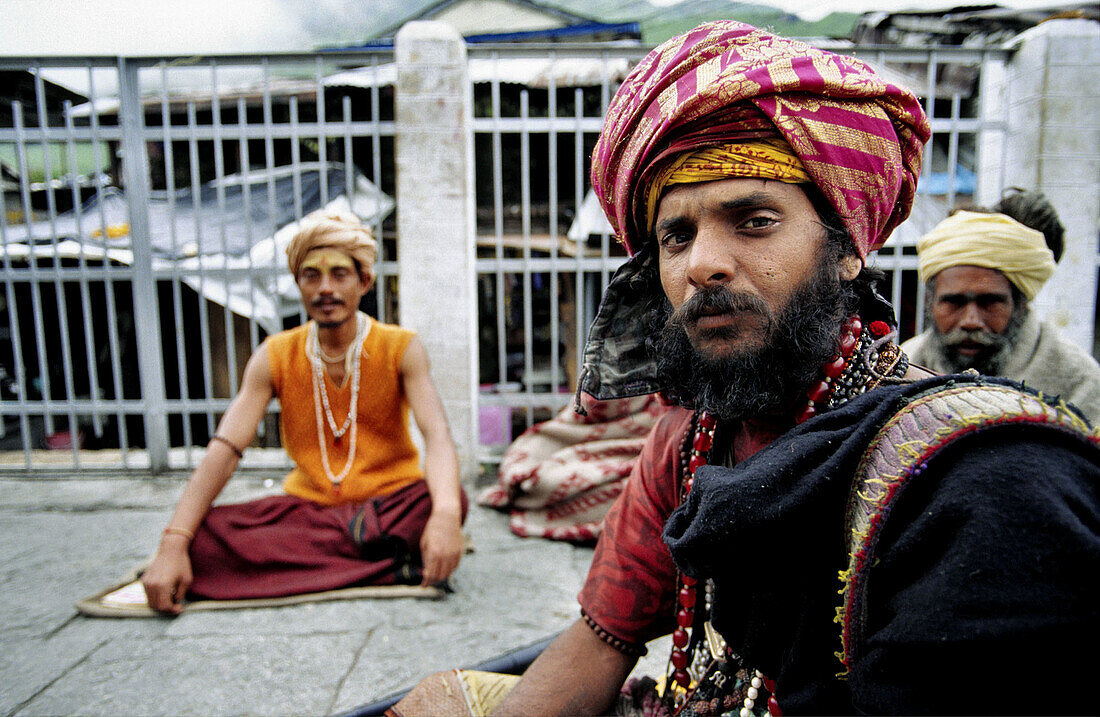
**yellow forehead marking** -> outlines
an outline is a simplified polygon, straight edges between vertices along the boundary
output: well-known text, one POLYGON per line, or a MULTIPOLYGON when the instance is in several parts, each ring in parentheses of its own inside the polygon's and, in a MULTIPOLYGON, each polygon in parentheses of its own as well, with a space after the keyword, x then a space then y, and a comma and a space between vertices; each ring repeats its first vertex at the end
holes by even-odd
POLYGON ((345 253, 333 248, 319 248, 308 252, 301 265, 301 270, 312 269, 323 273, 332 271, 338 268, 346 268, 354 270, 354 261, 345 253))

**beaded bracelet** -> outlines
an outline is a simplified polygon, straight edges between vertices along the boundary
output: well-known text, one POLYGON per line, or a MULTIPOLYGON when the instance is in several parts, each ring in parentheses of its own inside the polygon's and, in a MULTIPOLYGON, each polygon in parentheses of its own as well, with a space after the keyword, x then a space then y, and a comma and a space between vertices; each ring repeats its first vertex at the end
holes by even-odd
POLYGON ((221 435, 215 434, 210 438, 211 442, 216 441, 220 442, 229 447, 238 458, 239 459, 243 458, 243 451, 236 446, 230 441, 221 435))
POLYGON ((595 633, 598 638, 625 655, 635 657, 640 657, 647 654, 647 648, 643 645, 631 644, 612 635, 596 623, 587 613, 582 610, 581 613, 584 620, 588 627, 595 633))
POLYGON ((185 528, 174 526, 168 526, 163 530, 163 534, 166 535, 173 534, 185 537, 192 541, 194 540, 195 536, 193 532, 185 528))

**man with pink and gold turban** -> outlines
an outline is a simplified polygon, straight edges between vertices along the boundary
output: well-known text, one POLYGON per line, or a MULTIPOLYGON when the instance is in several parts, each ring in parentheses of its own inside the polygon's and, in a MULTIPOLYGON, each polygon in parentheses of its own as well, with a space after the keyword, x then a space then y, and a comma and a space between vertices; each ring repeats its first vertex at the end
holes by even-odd
POLYGON ((550 644, 519 680, 458 670, 427 679, 394 708, 399 716, 423 713, 698 715, 904 713, 1020 711, 1020 657, 1037 658, 1058 681, 1039 709, 1072 711, 1088 707, 1087 667, 1070 656, 1077 634, 1096 635, 1100 592, 1090 577, 1100 566, 1096 489, 1100 437, 1079 414, 1005 382, 913 370, 897 345, 892 308, 874 289, 881 274, 863 265, 910 211, 929 125, 916 98, 860 62, 730 21, 701 26, 654 49, 626 79, 612 101, 592 161, 592 184, 630 259, 612 279, 590 332, 578 394, 578 411, 598 400, 660 392, 676 405, 659 419, 606 521, 580 599, 581 617, 550 644), (650 640, 671 634, 667 672, 660 680, 627 679, 650 640))

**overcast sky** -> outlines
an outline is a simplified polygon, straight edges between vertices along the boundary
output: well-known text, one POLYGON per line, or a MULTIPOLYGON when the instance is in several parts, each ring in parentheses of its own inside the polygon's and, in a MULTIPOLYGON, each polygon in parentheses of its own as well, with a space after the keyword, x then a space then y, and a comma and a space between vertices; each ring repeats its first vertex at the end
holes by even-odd
MULTIPOLYGON (((994 4, 1015 8, 1038 7, 1045 7, 1059 4, 1057 0, 958 0, 954 2, 941 0, 758 0, 762 3, 797 14, 808 20, 816 20, 834 11, 863 12, 878 10, 899 11, 909 9, 939 9, 955 7, 963 5, 994 4)), ((649 0, 650 4, 659 5, 676 4, 684 0, 649 0)), ((745 0, 751 2, 757 0, 745 0)))
MULTIPOLYGON (((356 39, 357 27, 366 25, 361 19, 379 7, 394 8, 393 1, 382 3, 370 0, 0 0, 0 54, 17 55, 56 54, 159 54, 278 51, 312 49, 318 41, 338 43, 356 39)), ((935 0, 762 0, 762 4, 769 4, 814 19, 834 10, 861 11, 880 9, 924 8, 935 9, 965 4, 965 0, 950 2, 935 0)), ((1000 0, 1000 5, 1040 7, 1056 4, 1056 0, 1000 0)), ((650 0, 653 4, 668 5, 682 0, 650 0)))

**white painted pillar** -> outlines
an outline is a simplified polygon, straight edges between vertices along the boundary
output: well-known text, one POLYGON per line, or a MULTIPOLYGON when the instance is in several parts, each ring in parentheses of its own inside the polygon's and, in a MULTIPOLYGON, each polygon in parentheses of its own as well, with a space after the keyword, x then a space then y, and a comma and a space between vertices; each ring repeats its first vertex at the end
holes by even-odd
POLYGON ((1009 62, 1004 90, 1008 93, 1004 186, 1040 190, 1050 199, 1066 229, 1066 250, 1054 275, 1032 303, 1034 312, 1057 326, 1064 336, 1091 353, 1094 349, 1095 296, 1097 291, 1098 237, 1100 230, 1100 89, 1096 81, 1096 68, 1100 66, 1100 31, 1096 22, 1081 20, 1051 20, 1028 30, 1013 41, 1016 51, 1009 62))
POLYGON ((465 42, 453 28, 436 22, 409 22, 395 37, 397 76, 395 88, 396 178, 399 323, 419 333, 431 360, 433 378, 440 391, 459 456, 464 482, 471 483, 476 475, 478 443, 477 386, 478 381, 475 220, 472 115, 472 92, 468 79, 465 42))
POLYGON ((1000 199, 1004 174, 1007 122, 1007 101, 1008 97, 1006 60, 999 57, 986 56, 981 67, 979 94, 980 109, 979 115, 985 128, 976 135, 977 162, 974 202, 980 206, 991 207, 1000 199))

